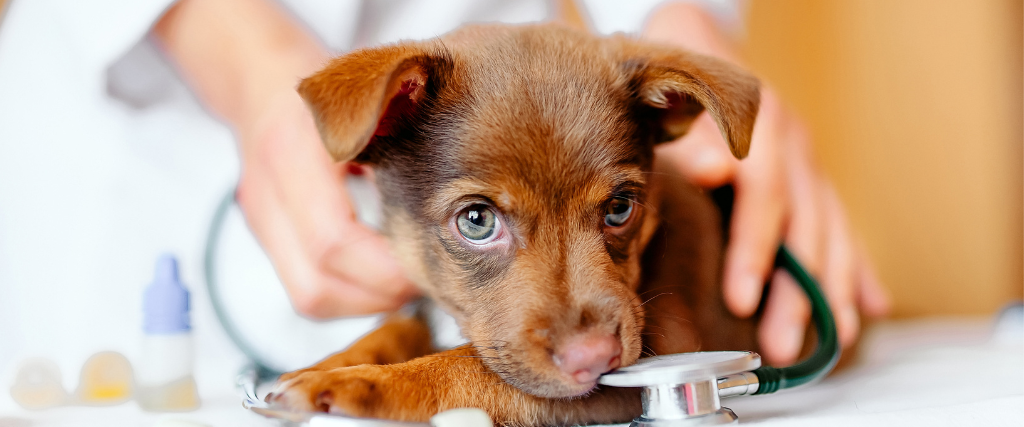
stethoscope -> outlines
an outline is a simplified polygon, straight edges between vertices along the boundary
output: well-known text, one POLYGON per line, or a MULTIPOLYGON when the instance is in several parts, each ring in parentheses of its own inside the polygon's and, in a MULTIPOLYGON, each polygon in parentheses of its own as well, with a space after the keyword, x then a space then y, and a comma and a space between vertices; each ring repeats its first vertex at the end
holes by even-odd
POLYGON ((762 366, 759 354, 747 351, 719 351, 684 353, 645 358, 632 365, 607 373, 598 379, 599 384, 618 387, 640 387, 643 413, 631 423, 631 427, 674 427, 736 423, 738 419, 733 411, 721 405, 721 398, 737 396, 768 394, 816 381, 829 373, 839 359, 840 352, 833 315, 815 280, 799 263, 785 246, 780 246, 775 259, 775 266, 789 272, 807 294, 812 306, 812 317, 818 336, 818 348, 809 358, 793 366, 782 368, 762 366))
MULTIPOLYGON (((811 303, 811 314, 818 338, 817 349, 809 358, 795 365, 782 368, 762 366, 759 354, 748 351, 715 351, 671 354, 640 359, 637 363, 605 374, 597 380, 601 386, 641 388, 642 414, 631 423, 631 427, 677 427, 737 423, 738 416, 720 403, 722 398, 745 395, 763 395, 817 381, 829 373, 839 359, 840 352, 834 318, 817 282, 801 265, 785 246, 780 246, 775 259, 775 268, 787 271, 805 292, 811 303)), ((359 418, 319 413, 292 412, 263 402, 259 395, 260 386, 271 382, 280 374, 267 368, 258 355, 237 332, 220 302, 215 280, 216 252, 220 231, 228 211, 234 203, 234 191, 230 191, 222 200, 215 214, 209 231, 205 256, 205 276, 213 307, 227 334, 252 361, 239 375, 237 385, 243 396, 243 406, 254 412, 290 425, 364 427, 420 427, 430 424, 359 418)))

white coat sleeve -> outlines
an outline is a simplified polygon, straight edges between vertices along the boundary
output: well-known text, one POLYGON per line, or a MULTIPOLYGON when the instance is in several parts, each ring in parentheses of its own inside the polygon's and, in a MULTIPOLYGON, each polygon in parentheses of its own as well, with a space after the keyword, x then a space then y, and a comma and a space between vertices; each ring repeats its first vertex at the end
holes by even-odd
POLYGON ((80 57, 76 58, 84 67, 95 67, 98 71, 105 68, 122 56, 140 41, 175 0, 91 0, 87 1, 73 0, 35 0, 27 2, 19 2, 13 6, 39 9, 56 21, 65 40, 80 57))

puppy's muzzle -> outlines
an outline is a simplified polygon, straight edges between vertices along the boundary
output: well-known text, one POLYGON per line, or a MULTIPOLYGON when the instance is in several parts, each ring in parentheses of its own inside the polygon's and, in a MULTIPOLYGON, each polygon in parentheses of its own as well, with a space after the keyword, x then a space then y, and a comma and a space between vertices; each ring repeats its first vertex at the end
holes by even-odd
POLYGON ((573 336, 564 342, 552 357, 554 363, 559 369, 563 375, 580 385, 593 385, 601 374, 617 368, 621 365, 622 344, 616 335, 592 332, 573 336))

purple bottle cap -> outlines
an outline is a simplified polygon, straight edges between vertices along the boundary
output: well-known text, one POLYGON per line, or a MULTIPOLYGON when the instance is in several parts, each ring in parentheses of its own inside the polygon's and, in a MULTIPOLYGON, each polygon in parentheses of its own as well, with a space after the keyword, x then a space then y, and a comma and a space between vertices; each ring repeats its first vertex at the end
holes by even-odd
POLYGON ((189 318, 189 293, 179 280, 178 265, 176 258, 169 254, 163 254, 157 261, 153 282, 145 289, 143 305, 144 317, 144 333, 149 334, 174 334, 187 332, 191 330, 189 318))

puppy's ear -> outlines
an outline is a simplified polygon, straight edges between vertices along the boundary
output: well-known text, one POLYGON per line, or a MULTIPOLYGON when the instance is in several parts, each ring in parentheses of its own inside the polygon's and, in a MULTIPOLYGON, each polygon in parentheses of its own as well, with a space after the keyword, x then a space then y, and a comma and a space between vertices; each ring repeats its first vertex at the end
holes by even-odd
POLYGON ((696 117, 706 108, 717 123, 733 154, 738 158, 744 158, 748 153, 752 131, 758 110, 760 97, 758 80, 738 67, 721 60, 670 47, 643 44, 622 38, 616 40, 624 57, 622 63, 632 75, 635 94, 641 103, 654 109, 656 120, 661 124, 663 141, 673 140, 685 134, 696 117))
POLYGON ((336 161, 351 161, 374 162, 361 153, 379 137, 394 136, 417 111, 435 77, 438 62, 448 59, 444 53, 420 43, 404 43, 384 47, 359 50, 331 60, 325 68, 301 82, 297 90, 312 111, 326 148, 336 161))

